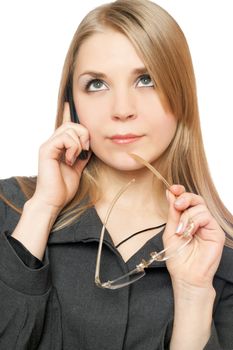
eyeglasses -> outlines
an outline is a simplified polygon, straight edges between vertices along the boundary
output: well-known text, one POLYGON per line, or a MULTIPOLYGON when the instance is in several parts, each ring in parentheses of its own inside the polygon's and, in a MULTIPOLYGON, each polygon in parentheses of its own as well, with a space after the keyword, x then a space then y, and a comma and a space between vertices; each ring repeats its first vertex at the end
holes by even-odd
MULTIPOLYGON (((100 236, 98 251, 97 256, 95 276, 95 282, 98 287, 106 289, 118 289, 131 284, 135 282, 141 278, 145 275, 145 269, 149 267, 154 261, 165 261, 177 255, 189 244, 192 239, 191 233, 194 227, 194 223, 190 217, 187 227, 185 231, 182 235, 178 236, 174 233, 177 238, 175 243, 172 244, 166 248, 158 252, 154 251, 150 253, 150 258, 146 260, 142 259, 140 263, 132 270, 130 272, 112 280, 108 280, 107 282, 101 282, 100 278, 100 274, 101 256, 104 236, 108 220, 113 208, 117 201, 120 197, 136 179, 132 179, 131 181, 121 188, 112 201, 109 207, 104 220, 103 225, 100 236)), ((135 154, 129 154, 132 158, 141 164, 145 165, 157 178, 163 182, 168 190, 172 187, 169 184, 157 170, 150 164, 142 158, 135 154)))

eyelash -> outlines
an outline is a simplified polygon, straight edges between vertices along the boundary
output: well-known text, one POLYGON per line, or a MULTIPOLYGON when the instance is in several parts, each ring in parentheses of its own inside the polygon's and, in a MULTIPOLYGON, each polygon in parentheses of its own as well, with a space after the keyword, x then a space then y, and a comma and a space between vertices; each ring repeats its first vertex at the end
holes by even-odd
MULTIPOLYGON (((101 91, 101 89, 94 90, 90 91, 89 89, 91 85, 97 82, 101 82, 99 83, 104 84, 104 83, 101 79, 95 78, 97 79, 92 79, 86 82, 85 87, 85 91, 92 92, 101 91)), ((141 79, 147 79, 151 80, 152 84, 153 82, 149 74, 143 74, 145 75, 141 75, 137 80, 137 84, 141 79)), ((145 85, 144 87, 154 87, 154 85, 152 86, 151 85, 147 86, 145 85)))

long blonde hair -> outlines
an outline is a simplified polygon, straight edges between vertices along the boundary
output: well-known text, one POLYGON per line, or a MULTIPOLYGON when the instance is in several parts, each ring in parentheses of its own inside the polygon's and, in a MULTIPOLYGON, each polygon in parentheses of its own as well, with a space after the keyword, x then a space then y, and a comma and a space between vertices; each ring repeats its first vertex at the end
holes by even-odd
MULTIPOLYGON (((175 136, 171 143, 161 158, 160 171, 169 182, 183 184, 187 190, 203 196, 211 213, 229 236, 233 237, 233 217, 220 200, 210 175, 204 149, 200 125, 197 99, 195 78, 189 49, 184 35, 178 24, 164 9, 149 0, 117 0, 117 1, 97 7, 83 19, 74 35, 65 60, 59 90, 57 114, 55 129, 62 124, 64 104, 68 82, 72 81, 74 68, 77 63, 77 55, 80 47, 86 39, 98 32, 102 32, 107 28, 111 28, 120 32, 127 36, 134 46, 152 78, 156 83, 156 88, 164 106, 173 112, 177 118, 178 124, 175 136)), ((78 192, 75 197, 60 214, 54 226, 53 231, 60 229, 77 219, 84 210, 96 203, 101 194, 98 188, 98 160, 94 155, 84 170, 78 192)), ((16 177, 17 181, 27 198, 32 197, 36 184, 36 178, 24 178, 16 177)), ((233 247, 231 239, 227 237, 226 244, 233 247)), ((21 210, 8 201, 15 210, 21 210)))

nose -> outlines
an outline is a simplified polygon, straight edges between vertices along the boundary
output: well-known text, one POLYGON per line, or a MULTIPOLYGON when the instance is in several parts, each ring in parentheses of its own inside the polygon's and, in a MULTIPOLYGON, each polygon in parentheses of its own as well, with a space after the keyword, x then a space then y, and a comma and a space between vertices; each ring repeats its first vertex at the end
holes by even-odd
POLYGON ((124 120, 134 119, 137 117, 135 96, 133 96, 133 92, 131 91, 126 91, 126 89, 122 89, 121 91, 115 92, 113 96, 112 109, 112 119, 116 120, 126 121, 124 120))

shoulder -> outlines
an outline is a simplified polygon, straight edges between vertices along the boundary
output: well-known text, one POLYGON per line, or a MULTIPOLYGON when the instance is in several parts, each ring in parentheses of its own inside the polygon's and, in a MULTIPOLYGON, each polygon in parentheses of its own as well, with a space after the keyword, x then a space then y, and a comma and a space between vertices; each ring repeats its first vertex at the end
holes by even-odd
POLYGON ((233 248, 227 247, 229 246, 224 246, 224 247, 220 263, 218 269, 216 273, 216 276, 224 280, 233 284, 233 248))
POLYGON ((0 232, 2 233, 7 231, 11 232, 15 227, 17 223, 22 212, 23 207, 26 201, 27 201, 27 197, 22 189, 24 186, 24 182, 28 178, 20 177, 13 177, 9 178, 0 180, 0 232))
POLYGON ((27 197, 22 189, 24 181, 26 181, 26 177, 13 177, 9 178, 0 180, 0 219, 1 227, 7 221, 12 222, 13 224, 14 219, 18 217, 22 212, 23 206, 27 199, 27 197))
POLYGON ((0 181, 0 189, 1 201, 3 201, 3 198, 13 204, 13 205, 21 207, 24 203, 26 199, 25 195, 24 195, 22 190, 16 177, 10 177, 12 178, 2 179, 0 181))

